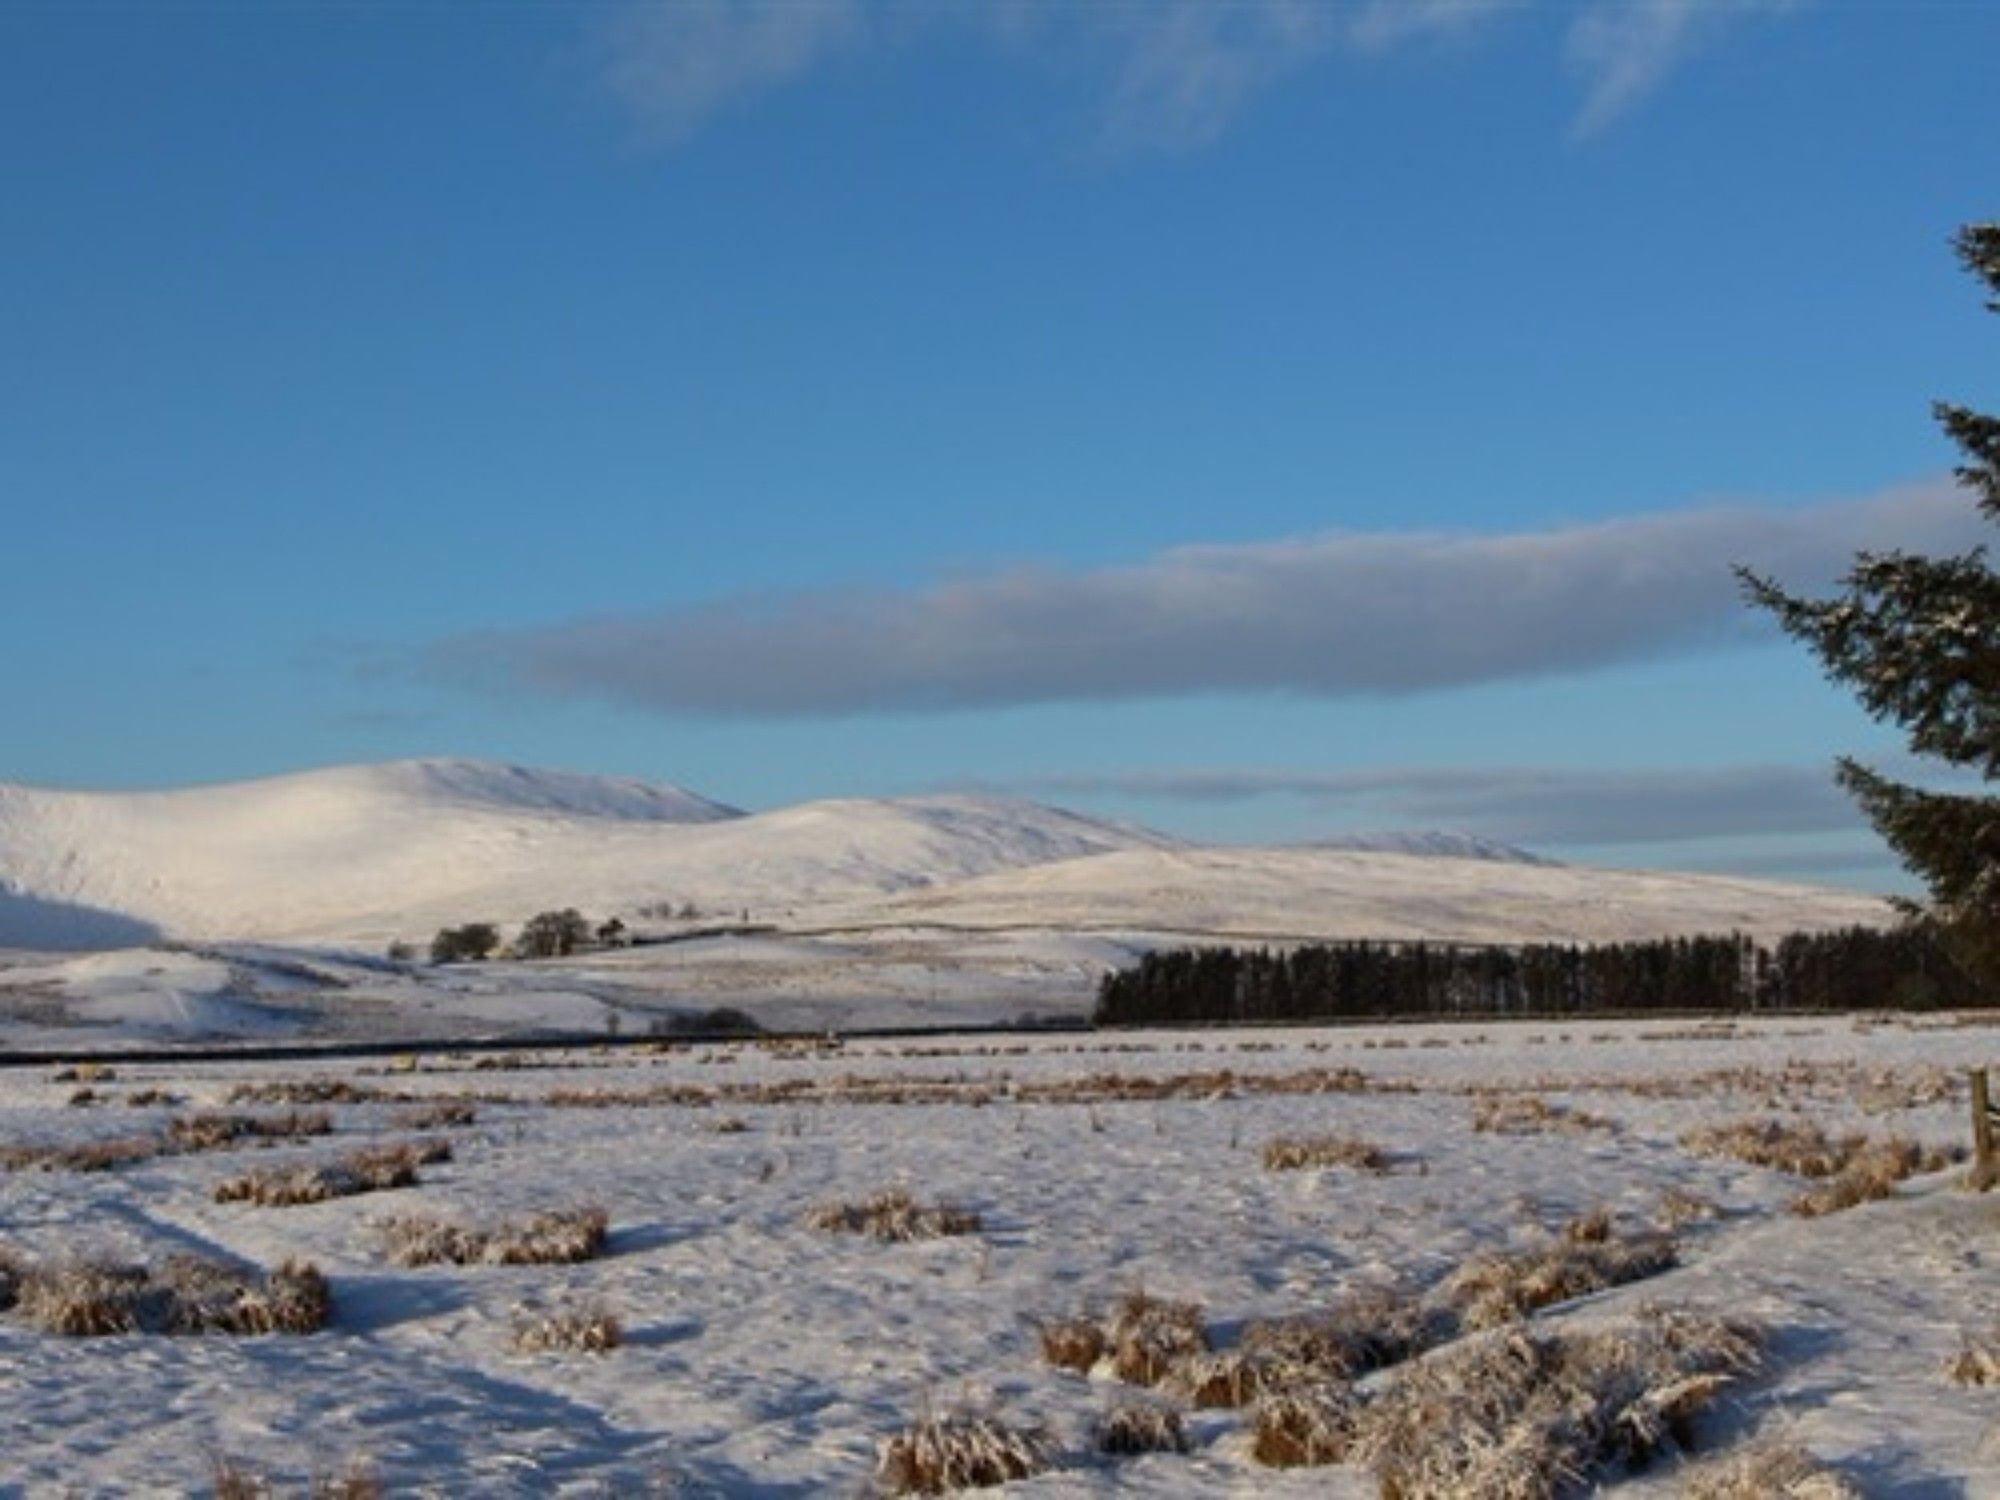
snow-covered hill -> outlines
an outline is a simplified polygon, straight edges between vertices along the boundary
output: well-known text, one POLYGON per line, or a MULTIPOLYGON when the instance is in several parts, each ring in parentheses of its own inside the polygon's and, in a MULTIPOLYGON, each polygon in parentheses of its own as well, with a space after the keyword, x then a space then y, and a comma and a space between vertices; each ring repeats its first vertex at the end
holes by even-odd
POLYGON ((467 920, 517 921, 550 906, 575 905, 600 914, 691 902, 708 911, 767 913, 803 903, 887 892, 1117 849, 1165 844, 1158 836, 1027 803, 960 797, 814 803, 753 817, 675 787, 474 762, 429 760, 332 769, 243 783, 164 792, 101 793, 0 786, 0 946, 101 946, 161 936, 373 943, 467 920))
POLYGON ((825 801, 751 815, 670 786, 464 761, 428 760, 326 770, 229 785, 147 793, 89 793, 0 786, 0 948, 115 947, 159 938, 379 948, 395 937, 423 942, 440 927, 481 919, 508 926, 560 905, 641 925, 692 904, 709 921, 742 919, 806 937, 917 926, 1228 938, 1426 938, 1463 941, 1600 940, 1730 928, 1764 934, 1884 919, 1883 903, 1857 893, 1711 877, 1608 871, 1551 864, 1503 847, 1455 836, 1395 835, 1283 848, 1194 848, 1160 835, 1030 802, 971 796, 825 801))
POLYGON ((1886 901, 1860 892, 1713 876, 1320 848, 1134 849, 991 876, 872 903, 864 914, 870 925, 938 924, 988 930, 1042 928, 1261 940, 1314 939, 1428 940, 1472 943, 1599 942, 1736 931, 1772 939, 1794 931, 1883 924, 1891 912, 1886 901))

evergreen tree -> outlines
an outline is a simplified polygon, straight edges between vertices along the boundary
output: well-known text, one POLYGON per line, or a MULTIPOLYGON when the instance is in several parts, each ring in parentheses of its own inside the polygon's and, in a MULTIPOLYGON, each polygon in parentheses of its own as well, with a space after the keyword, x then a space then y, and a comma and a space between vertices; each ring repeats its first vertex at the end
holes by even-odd
MULTIPOLYGON (((1851 687, 1870 713, 1905 730, 1912 749, 1993 782, 2000 777, 2000 581, 1981 547, 1960 555, 1939 558, 1896 552, 1860 554, 1832 599, 1803 599, 1787 594, 1769 579, 1740 571, 1748 595, 1820 657, 1830 678, 1851 687)), ((1838 779, 1907 866, 1925 882, 1931 901, 1923 915, 1974 973, 2000 984, 2000 795, 1949 794, 1901 784, 1844 756, 1838 763, 1838 779)), ((1964 456, 1957 474, 1987 518, 2000 523, 2000 418, 1941 401, 1933 407, 1937 420, 1964 456)), ((1987 309, 2000 312, 2000 222, 1963 227, 1953 243, 1960 260, 1993 294, 1987 309)))

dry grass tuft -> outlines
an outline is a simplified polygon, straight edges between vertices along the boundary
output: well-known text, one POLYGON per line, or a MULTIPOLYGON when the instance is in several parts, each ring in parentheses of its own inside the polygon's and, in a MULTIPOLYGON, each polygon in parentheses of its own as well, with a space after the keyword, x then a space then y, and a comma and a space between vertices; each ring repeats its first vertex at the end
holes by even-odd
POLYGON ((876 1479, 888 1494, 939 1494, 958 1489, 995 1486, 1044 1472, 1050 1465, 1053 1444, 1040 1429, 1016 1429, 993 1416, 961 1413, 922 1418, 879 1446, 876 1479))
POLYGON ((1390 1170, 1390 1159, 1384 1150, 1374 1143, 1359 1137, 1328 1136, 1280 1137, 1267 1142, 1262 1153, 1263 1167, 1270 1171, 1348 1168, 1380 1174, 1390 1170))
POLYGON ((1325 1465, 1342 1461, 1349 1453, 1362 1407, 1352 1390, 1343 1383, 1329 1382, 1288 1389, 1258 1402, 1251 1417, 1252 1457, 1265 1466, 1284 1468, 1325 1465))
POLYGON ((476 1121, 476 1108, 471 1102, 448 1099, 402 1109, 395 1114, 393 1122, 398 1129, 419 1130, 439 1128, 460 1128, 473 1125, 476 1121))
POLYGON ((807 1220, 809 1227, 823 1232, 861 1234, 883 1242, 905 1242, 973 1234, 983 1227, 980 1214, 945 1204, 922 1206, 903 1188, 883 1190, 862 1203, 827 1203, 812 1209, 807 1220))
POLYGON ((1955 1386, 1968 1387, 2000 1386, 2000 1325, 1983 1335, 1967 1335, 1959 1352, 1946 1362, 1942 1371, 1944 1379, 1955 1386))
POLYGON ((1452 1346, 1405 1368, 1385 1390, 1361 1407, 1347 1444, 1332 1456, 1372 1469, 1384 1493, 1402 1500, 1459 1500, 1471 1495, 1506 1500, 1550 1500, 1619 1465, 1638 1463, 1674 1444, 1685 1444, 1692 1418, 1756 1363, 1761 1336, 1747 1325, 1685 1312, 1653 1308, 1610 1324, 1549 1334, 1511 1328, 1452 1346))
POLYGON ((1863 1492, 1799 1446, 1773 1441, 1758 1442, 1691 1473, 1683 1492, 1687 1500, 1861 1500, 1863 1492))
POLYGON ((1107 1336, 1097 1320, 1086 1315, 1050 1320, 1039 1324, 1038 1333, 1043 1359, 1051 1366, 1087 1375, 1104 1355, 1109 1345, 1107 1336))
MULTIPOLYGON (((315 1473, 302 1493, 309 1500, 383 1500, 387 1493, 367 1461, 357 1458, 349 1460, 337 1473, 323 1475, 315 1473)), ((210 1484, 215 1500, 275 1500, 284 1491, 268 1477, 225 1455, 216 1455, 211 1461, 210 1484)))
POLYGON ((1465 1329, 1479 1331, 1517 1321, 1544 1307, 1655 1275, 1676 1264, 1676 1248, 1670 1236, 1646 1230, 1619 1237, 1612 1230, 1608 1216, 1592 1216, 1577 1220, 1543 1246, 1519 1252, 1492 1252, 1473 1257, 1447 1278, 1440 1290, 1447 1305, 1456 1310, 1465 1329))
POLYGON ((1712 1199, 1678 1187, 1667 1189, 1661 1196, 1655 1212, 1655 1221, 1668 1230, 1676 1230, 1694 1223, 1713 1221, 1721 1216, 1721 1209, 1712 1199))
POLYGON ((20 1268, 15 1294, 21 1316, 46 1332, 76 1336, 100 1336, 126 1333, 259 1335, 273 1333, 306 1334, 324 1328, 332 1316, 331 1292, 324 1277, 310 1262, 290 1261, 265 1275, 193 1256, 175 1256, 153 1268, 87 1261, 20 1268))
POLYGON ((166 1138, 170 1149, 182 1152, 199 1152, 223 1149, 249 1140, 262 1142, 322 1136, 333 1132, 331 1116, 323 1110, 294 1110, 283 1114, 262 1116, 220 1113, 203 1113, 173 1118, 167 1122, 166 1138))
POLYGON ((1134 1456, 1153 1452, 1187 1453, 1191 1446, 1184 1421, 1176 1410, 1151 1402, 1122 1402, 1108 1410, 1095 1423, 1092 1434, 1094 1445, 1100 1452, 1120 1456, 1134 1456))
POLYGON ((288 1079, 237 1084, 225 1096, 225 1102, 294 1105, 357 1104, 378 1102, 395 1097, 371 1086, 358 1085, 342 1079, 288 1079))
POLYGON ((608 1238, 608 1216, 600 1207, 542 1213, 525 1220, 480 1227, 460 1225, 433 1218, 415 1216, 390 1219, 380 1226, 391 1262, 411 1268, 435 1264, 475 1265, 566 1264, 589 1260, 601 1254, 608 1238))
POLYGON ((1138 1288, 1125 1295, 1113 1309, 1105 1330, 1115 1374, 1127 1383, 1150 1386, 1160 1383, 1178 1363, 1211 1347, 1200 1304, 1155 1298, 1138 1288))
POLYGON ((1475 1132, 1513 1135, 1548 1133, 1579 1133, 1616 1130, 1616 1123, 1607 1117, 1570 1106, 1554 1103, 1534 1095, 1489 1093, 1475 1095, 1473 1125, 1475 1132))
POLYGON ((1734 1159, 1751 1165, 1772 1168, 1811 1178, 1831 1177, 1843 1170, 1867 1142, 1860 1132, 1831 1137, 1816 1124, 1775 1119, 1745 1118, 1687 1131, 1681 1138, 1682 1147, 1696 1155, 1734 1159))
POLYGON ((0 1147, 0 1166, 10 1170, 32 1170, 85 1172, 108 1171, 152 1159, 162 1154, 165 1148, 160 1140, 143 1135, 61 1145, 0 1147))
POLYGON ((1896 1137, 1865 1143, 1836 1176, 1796 1198, 1789 1210, 1800 1217, 1816 1217, 1894 1196, 1898 1183, 1914 1175, 1941 1170, 1950 1163, 1951 1156, 1934 1148, 1926 1148, 1907 1138, 1896 1137))
POLYGON ((512 1343, 515 1350, 526 1353, 555 1352, 607 1353, 623 1344, 623 1329, 620 1320, 603 1305, 593 1304, 581 1307, 549 1310, 522 1309, 517 1312, 514 1323, 512 1343))
POLYGON ((261 1206, 292 1206, 417 1185, 420 1166, 451 1159, 452 1149, 448 1141, 434 1140, 363 1149, 333 1162, 258 1169, 219 1184, 212 1195, 217 1202, 245 1201, 261 1206))

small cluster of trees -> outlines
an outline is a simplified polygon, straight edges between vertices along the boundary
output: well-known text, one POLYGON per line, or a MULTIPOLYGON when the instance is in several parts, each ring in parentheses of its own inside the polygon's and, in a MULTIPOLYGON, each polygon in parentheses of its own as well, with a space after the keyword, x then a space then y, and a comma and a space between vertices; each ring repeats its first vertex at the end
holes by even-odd
POLYGON ((1963 1007, 1993 1003, 1928 931, 1857 929, 1791 936, 1767 948, 1740 934, 1586 946, 1464 947, 1366 942, 1305 946, 1286 952, 1221 948, 1161 951, 1102 979, 1094 1021, 1101 1026, 1290 1022, 1368 1018, 1477 1017, 1702 1011, 1746 1012, 1963 1007))
MULTIPOLYGON (((538 913, 526 922, 508 952, 511 957, 530 959, 568 956, 588 946, 609 947, 623 946, 630 940, 625 922, 615 917, 595 926, 574 907, 538 913)), ((504 948, 500 929, 493 923, 477 922, 440 929, 431 941, 430 956, 434 963, 476 962, 491 959, 504 948)), ((406 944, 394 944, 389 955, 394 958, 410 957, 406 944)))

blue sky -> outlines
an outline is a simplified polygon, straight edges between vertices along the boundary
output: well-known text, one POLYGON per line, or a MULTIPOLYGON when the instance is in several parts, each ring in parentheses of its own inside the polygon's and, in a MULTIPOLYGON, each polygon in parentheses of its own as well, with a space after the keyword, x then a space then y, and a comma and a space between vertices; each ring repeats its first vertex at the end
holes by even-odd
POLYGON ((668 778, 745 806, 963 785, 1008 788, 1212 838, 1295 839, 1351 827, 1460 825, 1581 858, 1888 882, 1891 869, 1823 781, 1836 750, 1895 756, 1896 743, 1734 601, 1725 565, 1740 558, 1811 582, 1856 546, 1978 541, 1926 409, 1933 396, 2000 404, 1993 325, 1945 248, 1956 224, 1994 215, 2000 122, 1989 95, 2000 8, 1769 0, 989 2, 105 4, 0 1, 0 487, 13 537, 0 621, 11 644, 0 779, 142 787, 429 753, 668 778))

